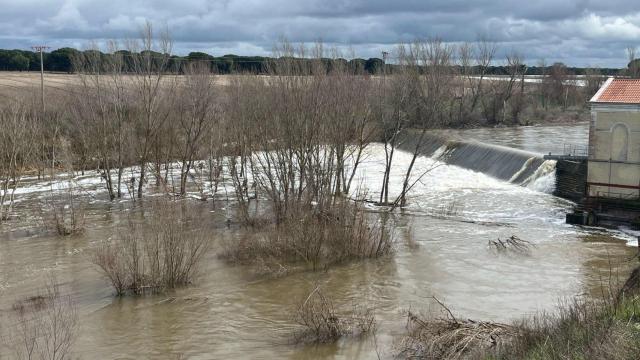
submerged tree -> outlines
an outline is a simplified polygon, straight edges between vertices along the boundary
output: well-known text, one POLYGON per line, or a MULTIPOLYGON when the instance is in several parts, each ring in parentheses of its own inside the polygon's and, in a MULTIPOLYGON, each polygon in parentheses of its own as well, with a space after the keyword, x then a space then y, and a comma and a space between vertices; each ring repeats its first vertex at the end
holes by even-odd
POLYGON ((35 114, 22 104, 16 103, 12 103, 4 108, 0 108, 0 152, 0 224, 9 217, 12 211, 15 198, 15 191, 20 185, 24 173, 28 166, 33 165, 33 158, 36 149, 33 145, 36 135, 36 118, 35 114))

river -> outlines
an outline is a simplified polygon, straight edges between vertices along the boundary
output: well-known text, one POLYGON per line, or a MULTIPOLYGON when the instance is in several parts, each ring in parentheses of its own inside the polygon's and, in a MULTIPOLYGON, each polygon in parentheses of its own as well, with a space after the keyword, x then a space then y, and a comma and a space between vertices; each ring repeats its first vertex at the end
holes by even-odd
MULTIPOLYGON (((188 358, 193 359, 232 358, 334 358, 339 359, 392 357, 395 340, 404 332, 404 309, 430 311, 430 297, 435 296, 446 304, 458 317, 509 322, 542 310, 552 311, 561 298, 597 295, 600 287, 612 277, 623 279, 634 251, 629 239, 619 233, 564 225, 564 215, 573 203, 537 190, 495 179, 487 175, 423 157, 417 162, 417 171, 432 169, 412 191, 407 208, 397 215, 398 227, 394 254, 386 258, 338 266, 322 272, 300 272, 277 278, 260 277, 252 267, 228 264, 217 257, 222 241, 233 239, 243 230, 236 223, 226 226, 230 205, 220 200, 214 209, 211 202, 191 201, 211 225, 205 231, 211 234, 214 244, 204 260, 201 273, 194 285, 168 294, 139 297, 115 297, 108 283, 91 261, 92 252, 101 241, 117 235, 117 226, 128 218, 133 202, 109 203, 99 189, 99 179, 91 174, 78 178, 88 194, 86 231, 79 235, 62 238, 44 230, 41 219, 42 207, 50 184, 32 179, 27 182, 16 206, 18 217, 3 225, 0 241, 0 309, 6 314, 15 300, 36 294, 47 276, 54 274, 62 289, 77 302, 80 327, 72 358, 91 359, 188 358), (291 334, 297 329, 292 317, 298 303, 318 283, 340 308, 362 303, 374 309, 377 322, 376 336, 362 339, 345 339, 335 344, 314 346, 290 344, 291 334), (534 244, 529 254, 501 254, 488 247, 488 241, 515 235, 534 244)), ((562 151, 563 143, 586 144, 586 124, 566 126, 457 130, 456 136, 542 153, 562 151)), ((375 191, 379 185, 383 166, 382 145, 373 144, 356 180, 362 190, 375 191)), ((397 166, 392 173, 392 191, 397 191, 404 168, 397 166)), ((409 155, 398 154, 398 164, 408 161, 409 155)))

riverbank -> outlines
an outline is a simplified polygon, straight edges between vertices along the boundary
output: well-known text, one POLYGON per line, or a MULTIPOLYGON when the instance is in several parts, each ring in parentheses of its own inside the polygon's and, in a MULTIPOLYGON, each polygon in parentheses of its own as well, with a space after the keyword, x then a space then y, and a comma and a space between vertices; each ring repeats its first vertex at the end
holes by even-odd
POLYGON ((444 315, 434 319, 424 319, 412 312, 408 313, 408 332, 401 342, 402 346, 399 351, 402 357, 434 358, 503 359, 636 359, 640 358, 640 267, 637 267, 618 291, 613 291, 612 284, 603 285, 603 293, 599 299, 577 298, 560 303, 555 313, 538 313, 511 324, 507 324, 458 318, 444 304, 435 299, 442 308, 444 315))
POLYGON ((546 109, 535 109, 527 108, 516 121, 503 121, 496 124, 489 123, 477 116, 470 118, 463 122, 451 124, 436 130, 462 130, 492 128, 515 128, 527 126, 569 126, 589 121, 590 117, 590 109, 586 106, 572 107, 565 110, 558 106, 554 106, 546 109))

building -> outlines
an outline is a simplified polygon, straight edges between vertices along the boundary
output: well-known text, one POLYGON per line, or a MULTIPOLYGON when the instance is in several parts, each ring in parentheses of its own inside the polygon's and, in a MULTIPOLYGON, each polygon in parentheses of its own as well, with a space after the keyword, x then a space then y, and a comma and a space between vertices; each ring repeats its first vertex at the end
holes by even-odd
POLYGON ((595 207, 596 203, 611 200, 632 201, 640 198, 640 79, 619 79, 609 78, 590 101, 591 109, 591 119, 589 131, 588 172, 586 186, 587 201, 591 200, 591 207, 595 207))

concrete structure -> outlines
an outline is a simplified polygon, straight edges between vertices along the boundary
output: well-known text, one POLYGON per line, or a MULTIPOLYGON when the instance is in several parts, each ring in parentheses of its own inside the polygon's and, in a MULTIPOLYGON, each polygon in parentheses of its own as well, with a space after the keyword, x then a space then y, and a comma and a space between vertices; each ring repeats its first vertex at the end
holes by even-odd
POLYGON ((591 107, 591 120, 589 132, 588 171, 586 190, 587 197, 593 199, 607 199, 634 200, 640 198, 640 80, 634 79, 619 79, 609 78, 602 87, 590 101, 591 107))

